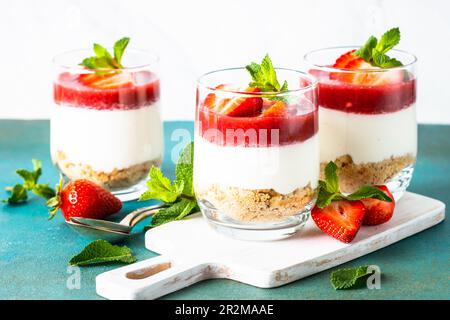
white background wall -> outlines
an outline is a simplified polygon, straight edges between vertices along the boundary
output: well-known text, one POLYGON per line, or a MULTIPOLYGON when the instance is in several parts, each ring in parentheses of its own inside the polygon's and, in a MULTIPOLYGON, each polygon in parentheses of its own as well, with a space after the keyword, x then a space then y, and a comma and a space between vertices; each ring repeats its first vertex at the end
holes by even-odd
POLYGON ((412 52, 419 57, 418 118, 420 122, 435 123, 450 123, 450 1, 446 0, 265 0, 178 0, 6 0, 0 0, 0 73, 0 118, 47 118, 52 104, 52 82, 51 59, 56 53, 77 48, 90 47, 94 41, 108 46, 121 36, 131 36, 131 46, 156 51, 160 54, 163 74, 163 115, 165 119, 192 119, 194 113, 195 95, 195 79, 203 73, 218 68, 244 65, 253 60, 260 60, 267 51, 277 66, 298 68, 304 53, 313 49, 330 46, 360 44, 371 34, 379 35, 390 27, 399 26, 402 32, 402 39, 399 48, 412 52))

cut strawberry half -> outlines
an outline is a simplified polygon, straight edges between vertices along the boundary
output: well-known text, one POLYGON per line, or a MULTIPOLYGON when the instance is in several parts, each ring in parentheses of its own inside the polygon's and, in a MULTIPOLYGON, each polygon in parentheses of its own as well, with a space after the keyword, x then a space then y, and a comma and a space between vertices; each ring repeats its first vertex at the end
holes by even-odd
POLYGON ((134 85, 132 74, 128 72, 124 72, 120 73, 108 74, 103 75, 91 74, 84 74, 79 77, 80 81, 86 85, 94 88, 103 89, 110 89, 124 87, 129 87, 134 85))
POLYGON ((333 68, 346 68, 347 64, 351 61, 359 58, 353 54, 357 51, 355 49, 345 53, 338 58, 333 66, 333 68))
MULTIPOLYGON (((220 99, 216 97, 207 96, 208 102, 211 106, 211 102, 214 102, 214 106, 212 110, 218 113, 233 117, 250 117, 259 115, 261 112, 263 104, 263 99, 260 97, 241 97, 220 99)), ((226 89, 232 91, 248 93, 256 93, 261 91, 257 88, 253 88, 249 87, 244 89, 230 87, 230 86, 221 85, 215 88, 220 89, 226 89)))
POLYGON ((358 85, 381 85, 401 82, 403 79, 403 71, 392 71, 388 70, 381 72, 370 72, 370 70, 382 70, 381 68, 373 66, 365 60, 354 55, 355 49, 340 56, 332 67, 347 70, 364 70, 364 72, 334 72, 330 73, 330 79, 358 85))
POLYGON ((363 222, 364 225, 371 225, 369 226, 378 225, 384 223, 388 221, 392 218, 395 206, 395 203, 393 195, 385 185, 379 186, 374 186, 382 191, 392 199, 392 202, 388 202, 376 199, 370 198, 361 200, 365 207, 366 211, 363 222))
POLYGON ((287 107, 285 103, 281 101, 277 101, 265 110, 263 112, 260 116, 261 117, 282 117, 286 116, 287 112, 287 107))
POLYGON ((341 200, 339 201, 334 201, 329 205, 322 209, 316 206, 312 210, 311 215, 317 226, 320 229, 329 235, 345 243, 349 243, 354 239, 361 226, 365 213, 365 209, 364 204, 360 201, 355 201, 341 200))

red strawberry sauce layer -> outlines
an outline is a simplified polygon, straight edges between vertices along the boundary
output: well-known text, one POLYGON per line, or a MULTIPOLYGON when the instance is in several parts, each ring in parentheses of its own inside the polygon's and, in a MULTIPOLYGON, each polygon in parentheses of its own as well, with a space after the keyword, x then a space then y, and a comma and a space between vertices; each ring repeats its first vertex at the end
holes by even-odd
POLYGON ((318 130, 318 114, 317 110, 312 111, 303 114, 289 115, 282 117, 232 117, 215 113, 207 108, 200 107, 197 111, 198 124, 198 131, 203 138, 212 143, 223 146, 228 146, 263 147, 285 145, 301 142, 306 140, 316 134, 318 130), (242 142, 235 137, 246 133, 242 142), (272 138, 272 132, 276 135, 272 138), (278 132, 278 140, 276 136, 278 132), (272 131, 274 129, 279 131, 272 131))
POLYGON ((378 114, 395 112, 408 107, 416 101, 416 80, 412 79, 405 81, 392 84, 371 86, 365 85, 358 85, 341 83, 334 81, 319 82, 319 93, 318 98, 319 106, 349 113, 366 114, 378 114))
POLYGON ((79 80, 79 75, 66 72, 60 74, 57 80, 54 84, 54 100, 56 104, 100 110, 122 110, 137 109, 144 106, 147 106, 159 100, 160 90, 160 85, 159 80, 153 73, 146 71, 142 71, 132 74, 137 81, 135 85, 104 89, 91 87, 86 85, 79 80))

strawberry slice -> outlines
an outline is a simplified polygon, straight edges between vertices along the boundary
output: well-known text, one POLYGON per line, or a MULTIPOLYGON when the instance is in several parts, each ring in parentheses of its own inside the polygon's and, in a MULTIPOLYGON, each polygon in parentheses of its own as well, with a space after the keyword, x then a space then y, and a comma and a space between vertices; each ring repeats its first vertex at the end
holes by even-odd
MULTIPOLYGON (((358 85, 383 85, 401 82, 403 79, 403 75, 402 71, 390 71, 388 70, 384 72, 346 72, 336 72, 330 73, 330 79, 358 85)), ((357 50, 353 50, 341 55, 333 66, 335 68, 350 70, 382 70, 381 68, 372 66, 371 64, 353 54, 357 50)))
MULTIPOLYGON (((213 111, 217 112, 222 108, 224 104, 230 100, 231 99, 221 99, 217 97, 215 93, 209 93, 206 97, 203 103, 204 106, 213 111)), ((221 89, 223 90, 226 89, 231 91, 236 89, 235 88, 228 85, 222 84, 219 85, 214 88, 217 89, 221 89)))
POLYGON ((320 229, 329 235, 345 243, 351 242, 354 238, 359 230, 363 220, 365 212, 364 204, 360 201, 355 201, 341 200, 339 201, 334 201, 329 205, 322 209, 316 206, 312 210, 311 215, 317 226, 320 229))
MULTIPOLYGON (((259 115, 261 112, 263 104, 263 99, 260 97, 237 97, 229 100, 223 106, 219 111, 221 113, 233 117, 250 117, 259 115)), ((242 92, 255 93, 260 92, 260 89, 256 88, 248 87, 242 92)))
POLYGON ((121 72, 123 73, 118 73, 102 75, 92 74, 86 74, 80 75, 79 80, 86 85, 94 88, 103 89, 110 89, 124 87, 130 87, 134 85, 132 74, 128 72, 121 72))
POLYGON ((287 112, 287 108, 285 103, 281 101, 277 101, 265 110, 263 112, 260 116, 261 117, 283 117, 285 116, 287 112))
POLYGON ((392 218, 395 206, 395 203, 393 195, 385 185, 379 186, 374 186, 382 191, 392 199, 392 202, 388 202, 376 199, 370 198, 361 200, 365 207, 366 211, 363 222, 364 225, 371 225, 369 226, 378 225, 384 223, 388 221, 392 218))
POLYGON ((333 68, 346 68, 347 65, 350 61, 359 58, 352 53, 356 52, 356 49, 355 49, 345 53, 338 58, 333 66, 333 68))

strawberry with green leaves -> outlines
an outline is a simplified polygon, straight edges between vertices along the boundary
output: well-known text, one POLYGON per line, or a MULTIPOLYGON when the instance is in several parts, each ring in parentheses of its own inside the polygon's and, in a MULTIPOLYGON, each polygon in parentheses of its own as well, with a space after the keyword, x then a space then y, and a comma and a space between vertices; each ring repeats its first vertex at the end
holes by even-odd
POLYGON ((391 218, 395 204, 393 197, 390 193, 385 191, 385 187, 363 186, 355 192, 346 196, 340 192, 338 176, 337 172, 338 168, 334 162, 329 162, 325 169, 325 181, 319 180, 319 190, 316 204, 311 213, 311 215, 318 228, 333 237, 345 243, 352 242, 364 221, 375 221, 380 223, 385 222, 391 218), (381 216, 390 218, 379 218, 381 216))
POLYGON ((376 37, 371 36, 362 47, 357 50, 352 50, 341 55, 332 67, 336 68, 354 71, 361 70, 365 72, 334 72, 329 75, 331 79, 353 84, 366 85, 379 85, 401 82, 405 76, 402 71, 394 71, 378 72, 381 70, 402 66, 401 62, 394 58, 387 56, 388 51, 398 44, 400 40, 400 32, 399 28, 392 28, 383 34, 379 41, 376 37))
POLYGON ((65 219, 69 220, 73 217, 79 217, 95 219, 102 219, 121 210, 123 203, 109 191, 91 181, 85 179, 81 179, 68 182, 67 184, 63 186, 63 179, 61 175, 59 184, 55 187, 57 191, 55 196, 48 200, 47 204, 49 207, 50 219, 52 219, 60 208, 65 219))

